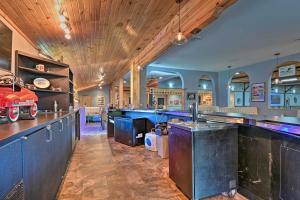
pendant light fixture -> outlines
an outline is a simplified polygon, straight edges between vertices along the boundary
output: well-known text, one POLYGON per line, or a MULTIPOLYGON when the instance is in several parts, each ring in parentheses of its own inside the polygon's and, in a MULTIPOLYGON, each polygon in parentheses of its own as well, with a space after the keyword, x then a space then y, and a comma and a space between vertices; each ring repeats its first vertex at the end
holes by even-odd
POLYGON ((173 43, 176 45, 182 45, 186 43, 188 41, 184 34, 182 33, 181 28, 181 4, 183 0, 176 0, 176 2, 178 5, 179 12, 178 15, 179 22, 178 23, 178 31, 174 39, 173 43))

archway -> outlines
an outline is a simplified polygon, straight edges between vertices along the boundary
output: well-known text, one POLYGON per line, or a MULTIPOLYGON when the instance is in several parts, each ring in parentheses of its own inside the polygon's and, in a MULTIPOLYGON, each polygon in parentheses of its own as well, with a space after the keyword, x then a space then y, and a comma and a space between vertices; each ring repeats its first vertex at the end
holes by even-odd
POLYGON ((199 82, 198 89, 199 87, 198 96, 198 103, 199 105, 203 105, 212 106, 214 103, 214 86, 212 78, 208 75, 202 75, 199 80, 199 82))
POLYGON ((243 72, 236 72, 229 81, 228 90, 229 95, 228 104, 229 107, 248 107, 250 106, 251 92, 249 77, 249 76, 247 73, 243 72))
POLYGON ((147 79, 148 107, 158 109, 180 110, 184 110, 184 96, 183 83, 182 76, 177 73, 173 72, 168 72, 156 70, 152 70, 147 73, 147 79))
POLYGON ((269 79, 269 85, 268 83, 269 91, 268 97, 269 101, 268 102, 269 108, 276 109, 300 109, 300 62, 294 61, 288 61, 290 62, 285 62, 276 66, 269 79))

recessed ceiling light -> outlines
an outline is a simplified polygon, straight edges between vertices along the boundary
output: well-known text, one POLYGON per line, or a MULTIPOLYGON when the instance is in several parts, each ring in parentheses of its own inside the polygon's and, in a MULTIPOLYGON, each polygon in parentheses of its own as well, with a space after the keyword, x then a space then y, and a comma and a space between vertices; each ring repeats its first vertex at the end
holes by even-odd
POLYGON ((70 34, 70 30, 71 29, 67 28, 65 30, 64 28, 64 32, 67 34, 70 34))
POLYGON ((69 34, 65 34, 65 38, 69 40, 70 38, 71 40, 71 35, 69 34))
POLYGON ((68 28, 66 24, 67 23, 62 22, 61 24, 60 22, 60 28, 64 30, 68 28))
POLYGON ((65 22, 66 20, 65 16, 61 14, 59 17, 59 19, 61 22, 65 22))

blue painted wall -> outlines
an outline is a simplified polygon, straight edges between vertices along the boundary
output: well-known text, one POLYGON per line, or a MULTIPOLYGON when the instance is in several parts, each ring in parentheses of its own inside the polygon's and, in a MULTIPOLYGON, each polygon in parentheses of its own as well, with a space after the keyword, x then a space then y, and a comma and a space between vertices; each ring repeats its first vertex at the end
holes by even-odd
POLYGON ((199 80, 203 75, 207 75, 211 78, 213 86, 213 94, 214 94, 213 98, 213 102, 215 105, 217 101, 218 87, 218 73, 216 72, 210 72, 191 70, 186 70, 169 68, 165 68, 149 66, 148 65, 147 70, 149 73, 151 70, 168 72, 172 72, 177 74, 181 77, 182 81, 182 88, 184 89, 185 95, 185 110, 188 110, 189 105, 193 103, 195 101, 187 101, 186 98, 186 94, 189 92, 193 92, 197 93, 201 88, 199 85, 199 80))
MULTIPOLYGON (((266 95, 265 102, 250 102, 250 106, 258 107, 260 114, 277 115, 283 114, 287 115, 296 116, 297 110, 287 110, 273 109, 269 109, 268 105, 269 83, 269 79, 276 65, 276 59, 271 59, 273 60, 269 60, 262 62, 242 67, 236 68, 218 73, 218 92, 217 105, 224 107, 228 105, 228 80, 237 72, 244 72, 249 75, 250 85, 254 83, 260 83, 264 82, 266 86, 266 95)), ((283 63, 283 62, 292 60, 299 61, 300 59, 300 54, 291 55, 279 58, 279 63, 283 63)))
POLYGON ((177 77, 164 81, 158 83, 158 88, 180 88, 181 90, 182 86, 182 81, 180 77, 177 77), (172 87, 169 86, 173 85, 172 86, 172 87))
POLYGON ((86 90, 79 92, 78 93, 79 96, 92 96, 92 105, 93 107, 97 106, 97 96, 100 95, 104 95, 105 99, 105 105, 108 105, 109 103, 109 86, 103 86, 103 88, 101 91, 99 88, 95 88, 87 90, 86 90))

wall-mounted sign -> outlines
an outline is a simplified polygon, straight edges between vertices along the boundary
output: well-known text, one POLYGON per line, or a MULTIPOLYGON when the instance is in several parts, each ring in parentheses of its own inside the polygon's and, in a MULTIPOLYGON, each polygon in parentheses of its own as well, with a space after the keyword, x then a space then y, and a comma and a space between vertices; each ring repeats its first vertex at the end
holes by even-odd
POLYGON ((264 102, 265 100, 265 83, 254 83, 256 84, 252 84, 251 92, 251 96, 252 102, 264 102))
POLYGON ((287 77, 296 75, 296 68, 295 64, 291 65, 281 67, 278 69, 279 73, 279 77, 287 77))

